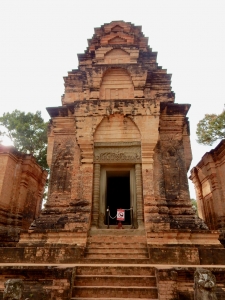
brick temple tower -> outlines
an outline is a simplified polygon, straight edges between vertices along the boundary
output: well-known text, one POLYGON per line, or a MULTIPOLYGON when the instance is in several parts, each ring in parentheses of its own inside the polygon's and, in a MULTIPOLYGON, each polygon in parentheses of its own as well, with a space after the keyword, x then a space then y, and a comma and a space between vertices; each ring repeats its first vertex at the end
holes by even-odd
MULTIPOLYGON (((187 173, 192 159, 189 136, 189 124, 186 115, 191 105, 174 103, 175 96, 171 89, 171 76, 156 63, 157 53, 152 51, 148 44, 148 39, 142 34, 141 27, 120 21, 115 21, 96 29, 93 38, 88 41, 89 46, 84 54, 78 54, 79 66, 65 77, 65 93, 62 97, 62 106, 47 108, 51 118, 51 123, 48 140, 48 161, 51 171, 48 201, 41 215, 36 221, 36 228, 32 234, 35 240, 35 231, 46 230, 45 238, 40 241, 48 243, 48 237, 53 242, 55 229, 62 240, 66 235, 71 244, 86 245, 89 230, 107 229, 107 206, 110 210, 110 217, 114 217, 118 208, 126 209, 124 227, 128 230, 131 226, 143 232, 149 245, 153 243, 166 244, 169 237, 176 244, 181 242, 178 232, 182 230, 182 243, 196 243, 196 231, 202 230, 207 235, 210 244, 214 239, 213 234, 208 232, 205 224, 195 214, 190 201, 187 177, 187 173), (129 208, 133 209, 133 218, 130 214, 129 208), (51 230, 50 238, 47 230, 51 230)), ((116 221, 110 218, 110 229, 116 228, 116 221)))
MULTIPOLYGON (((51 118, 48 136, 48 152, 47 159, 51 170, 48 199, 47 203, 28 231, 21 232, 19 242, 16 246, 17 260, 11 251, 1 250, 7 262, 31 262, 37 264, 70 264, 64 274, 65 266, 61 266, 59 275, 42 268, 39 274, 43 280, 49 277, 55 279, 71 283, 63 288, 64 294, 56 299, 122 298, 168 299, 193 299, 193 278, 194 268, 183 268, 189 265, 194 266, 225 263, 224 250, 218 239, 219 235, 218 231, 210 231, 202 219, 198 218, 192 207, 189 194, 187 175, 192 158, 189 135, 189 124, 186 115, 191 105, 174 103, 175 95, 171 89, 171 75, 156 62, 157 55, 148 45, 148 39, 142 34, 141 27, 122 21, 114 21, 95 29, 92 39, 88 40, 88 48, 84 53, 78 55, 79 63, 78 69, 73 70, 64 78, 65 88, 61 106, 47 108, 51 118), (124 229, 119 229, 115 217, 118 209, 125 209, 125 220, 122 225, 124 229), (93 281, 94 276, 97 276, 102 284, 93 281), (179 266, 175 271, 174 265, 179 266)), ((52 294, 57 290, 53 283, 52 294)))

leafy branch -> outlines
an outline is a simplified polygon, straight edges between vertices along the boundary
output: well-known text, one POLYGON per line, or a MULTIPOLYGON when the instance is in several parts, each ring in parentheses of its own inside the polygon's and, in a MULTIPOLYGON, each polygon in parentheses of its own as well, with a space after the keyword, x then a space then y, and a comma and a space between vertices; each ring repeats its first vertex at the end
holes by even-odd
POLYGON ((27 112, 29 113, 22 112, 18 110, 15 110, 11 113, 8 112, 3 114, 0 118, 0 125, 2 129, 0 132, 0 138, 2 143, 3 138, 7 137, 11 140, 13 144, 19 151, 34 155, 37 161, 43 168, 48 169, 46 160, 47 150, 47 129, 48 123, 44 122, 43 117, 42 119, 40 110, 35 113, 27 112))

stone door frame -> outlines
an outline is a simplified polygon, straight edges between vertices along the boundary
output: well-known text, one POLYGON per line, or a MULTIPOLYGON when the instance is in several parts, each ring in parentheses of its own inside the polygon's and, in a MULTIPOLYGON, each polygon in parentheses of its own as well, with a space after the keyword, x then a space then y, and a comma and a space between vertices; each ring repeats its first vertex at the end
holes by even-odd
POLYGON ((107 209, 106 205, 107 181, 107 173, 110 172, 121 173, 125 172, 129 172, 130 184, 130 207, 133 207, 133 215, 135 223, 136 223, 137 215, 136 194, 135 170, 134 166, 126 166, 128 167, 120 166, 101 166, 100 177, 100 188, 99 209, 99 227, 101 228, 106 226, 105 222, 106 209, 107 209))
POLYGON ((141 164, 136 164, 126 165, 118 164, 114 165, 94 164, 94 181, 93 198, 92 221, 92 226, 95 226, 99 228, 105 228, 108 226, 105 224, 106 206, 106 196, 107 176, 107 172, 129 172, 130 176, 130 203, 133 208, 133 212, 134 224, 135 228, 140 228, 143 224, 143 206, 142 187, 141 168, 141 164))
POLYGON ((95 226, 99 228, 104 228, 108 227, 104 224, 104 220, 106 212, 106 186, 107 172, 113 171, 114 172, 119 172, 128 171, 130 174, 130 203, 133 208, 134 224, 136 229, 143 224, 143 205, 142 186, 141 163, 141 147, 140 142, 120 142, 106 143, 100 142, 102 143, 95 143, 94 158, 93 202, 92 211, 92 226, 95 226))

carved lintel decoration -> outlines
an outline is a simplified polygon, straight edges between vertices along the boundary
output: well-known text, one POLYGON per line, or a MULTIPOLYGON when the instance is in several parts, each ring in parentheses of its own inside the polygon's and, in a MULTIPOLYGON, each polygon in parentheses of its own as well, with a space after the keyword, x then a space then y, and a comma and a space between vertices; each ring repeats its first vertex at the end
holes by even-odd
POLYGON ((217 298, 215 292, 216 284, 216 280, 215 276, 211 273, 211 271, 206 269, 200 268, 199 268, 195 271, 194 278, 194 299, 197 300, 203 300, 201 299, 208 300, 217 300, 217 298))
POLYGON ((94 143, 95 147, 125 147, 136 146, 140 146, 141 144, 141 142, 137 141, 133 141, 135 142, 96 142, 94 143))
POLYGON ((96 163, 105 163, 103 162, 111 163, 109 162, 116 163, 114 162, 123 163, 141 163, 141 151, 140 147, 136 146, 124 147, 105 147, 101 147, 95 148, 94 161, 96 163))

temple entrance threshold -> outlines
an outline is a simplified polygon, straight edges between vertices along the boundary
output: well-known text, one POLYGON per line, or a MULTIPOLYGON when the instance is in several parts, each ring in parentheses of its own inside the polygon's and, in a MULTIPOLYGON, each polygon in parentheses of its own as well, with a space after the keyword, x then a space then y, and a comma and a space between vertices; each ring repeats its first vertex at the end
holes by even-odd
MULTIPOLYGON (((110 171, 112 172, 106 172, 106 205, 107 209, 109 207, 110 212, 109 223, 111 225, 115 225, 117 224, 117 220, 116 216, 117 212, 117 209, 125 209, 125 221, 122 221, 123 225, 131 225, 131 214, 130 207, 131 209, 130 198, 130 173, 129 171, 119 172, 114 172, 110 171)), ((107 218, 106 216, 105 223, 106 225, 107 223, 107 218)))
POLYGON ((117 209, 125 209, 125 220, 123 224, 127 229, 140 228, 144 227, 143 218, 142 178, 141 155, 141 151, 140 134, 133 121, 128 118, 124 119, 124 117, 116 114, 109 118, 104 118, 98 127, 94 136, 95 140, 94 145, 93 196, 92 223, 93 227, 101 229, 107 229, 108 225, 108 216, 107 209, 109 205, 111 218, 109 224, 111 229, 117 228, 117 221, 116 219, 117 209), (121 141, 116 141, 113 137, 116 131, 121 141), (129 137, 128 131, 132 133, 129 137), (133 216, 130 210, 132 208, 133 216), (130 129, 127 129, 128 124, 130 129))
POLYGON ((141 182, 141 164, 135 164, 125 165, 120 164, 114 165, 107 165, 95 164, 94 171, 93 208, 92 217, 92 226, 99 228, 106 229, 108 225, 107 212, 107 208, 109 207, 111 216, 109 225, 111 229, 113 228, 117 228, 117 221, 116 219, 117 209, 125 209, 125 220, 122 224, 127 228, 139 228, 143 223, 143 212, 141 182))

